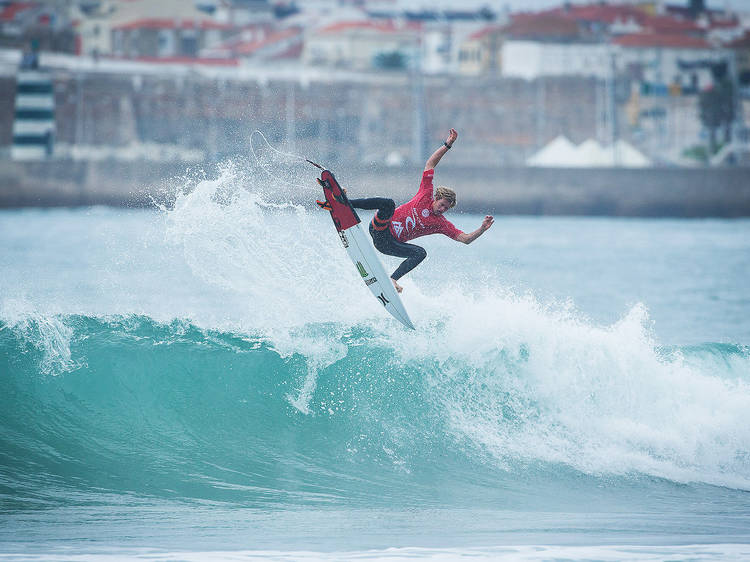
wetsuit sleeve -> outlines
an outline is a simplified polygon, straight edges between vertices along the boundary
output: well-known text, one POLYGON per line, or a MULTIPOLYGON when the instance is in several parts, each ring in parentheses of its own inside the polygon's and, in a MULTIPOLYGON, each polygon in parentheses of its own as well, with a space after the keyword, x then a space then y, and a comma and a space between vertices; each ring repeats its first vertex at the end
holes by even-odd
POLYGON ((455 240, 457 239, 459 235, 464 232, 457 228, 449 221, 444 217, 440 217, 443 219, 440 223, 438 232, 444 234, 449 237, 455 240))
POLYGON ((432 198, 433 192, 433 187, 434 169, 430 169, 425 171, 424 171, 418 192, 416 196, 423 196, 426 192, 432 198))

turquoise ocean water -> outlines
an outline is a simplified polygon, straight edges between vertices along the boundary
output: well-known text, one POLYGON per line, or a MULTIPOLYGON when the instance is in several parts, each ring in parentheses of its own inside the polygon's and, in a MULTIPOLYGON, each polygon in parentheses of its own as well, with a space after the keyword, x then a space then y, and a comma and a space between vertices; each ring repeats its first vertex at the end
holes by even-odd
MULTIPOLYGON (((495 227, 469 247, 435 236, 421 239, 429 259, 405 279, 403 300, 418 330, 407 331, 385 313, 359 279, 324 213, 284 202, 267 189, 262 174, 227 165, 214 179, 174 181, 182 189, 172 210, 8 210, 0 212, 0 559, 305 559, 578 559, 743 559, 750 552, 750 221, 497 217, 495 227)), ((468 231, 478 227, 482 217, 453 212, 454 223, 468 231)), ((295 175, 305 198, 318 196, 311 176, 295 175)), ((340 173, 337 177, 354 193, 357 182, 340 173)))

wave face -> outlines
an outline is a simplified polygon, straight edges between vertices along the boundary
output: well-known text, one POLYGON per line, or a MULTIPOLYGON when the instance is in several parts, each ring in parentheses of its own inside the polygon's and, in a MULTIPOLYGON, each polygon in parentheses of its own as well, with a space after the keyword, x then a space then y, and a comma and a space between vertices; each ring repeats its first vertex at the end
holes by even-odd
POLYGON ((477 502, 502 496, 506 505, 543 481, 551 487, 590 478, 593 490, 601 480, 632 483, 653 477, 681 483, 694 482, 750 490, 750 428, 746 422, 750 404, 750 354, 745 347, 715 344, 688 348, 657 349, 643 332, 643 311, 637 308, 613 327, 596 328, 522 298, 487 297, 461 303, 461 313, 425 330, 391 339, 370 325, 309 324, 286 335, 295 345, 279 345, 264 336, 201 329, 188 322, 159 323, 145 316, 108 317, 29 315, 0 325, 0 489, 9 505, 74 503, 94 492, 256 504, 417 501, 426 503, 477 502), (501 307, 516 329, 497 331, 467 326, 465 315, 501 307))

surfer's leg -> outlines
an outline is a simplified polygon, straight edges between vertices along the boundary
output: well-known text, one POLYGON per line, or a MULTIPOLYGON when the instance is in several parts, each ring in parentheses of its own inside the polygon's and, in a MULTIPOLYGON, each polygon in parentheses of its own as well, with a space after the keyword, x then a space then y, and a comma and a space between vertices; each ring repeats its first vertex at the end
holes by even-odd
POLYGON ((402 249, 403 255, 398 256, 408 258, 403 262, 400 265, 391 276, 392 280, 397 280, 420 264, 426 257, 427 253, 425 249, 416 245, 398 242, 399 246, 406 247, 402 249))
POLYGON ((376 217, 382 221, 386 221, 391 218, 395 210, 395 202, 391 199, 387 198, 376 197, 372 198, 350 199, 349 201, 353 207, 366 210, 377 210, 376 217))
POLYGON ((374 230, 372 223, 369 228, 376 249, 384 254, 398 257, 407 258, 394 272, 391 277, 395 282, 418 265, 426 258, 427 254, 425 249, 416 245, 395 240, 388 230, 380 231, 374 230))

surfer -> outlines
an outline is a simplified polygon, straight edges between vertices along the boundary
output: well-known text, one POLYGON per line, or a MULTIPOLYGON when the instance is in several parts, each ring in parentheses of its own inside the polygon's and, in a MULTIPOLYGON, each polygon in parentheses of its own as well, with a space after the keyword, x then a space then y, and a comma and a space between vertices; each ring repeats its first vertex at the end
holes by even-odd
POLYGON ((469 244, 491 227, 494 221, 492 216, 485 216, 479 228, 471 233, 465 233, 457 228, 442 215, 456 204, 456 194, 451 188, 439 187, 433 191, 434 169, 456 140, 458 135, 454 129, 450 129, 448 137, 426 162, 418 193, 408 202, 396 208, 393 199, 378 197, 349 200, 353 207, 368 210, 377 210, 369 229, 375 248, 383 254, 406 258, 392 274, 391 279, 396 290, 400 293, 403 289, 398 283, 399 279, 418 265, 425 259, 427 252, 421 247, 407 242, 421 236, 440 233, 465 244, 469 244))

